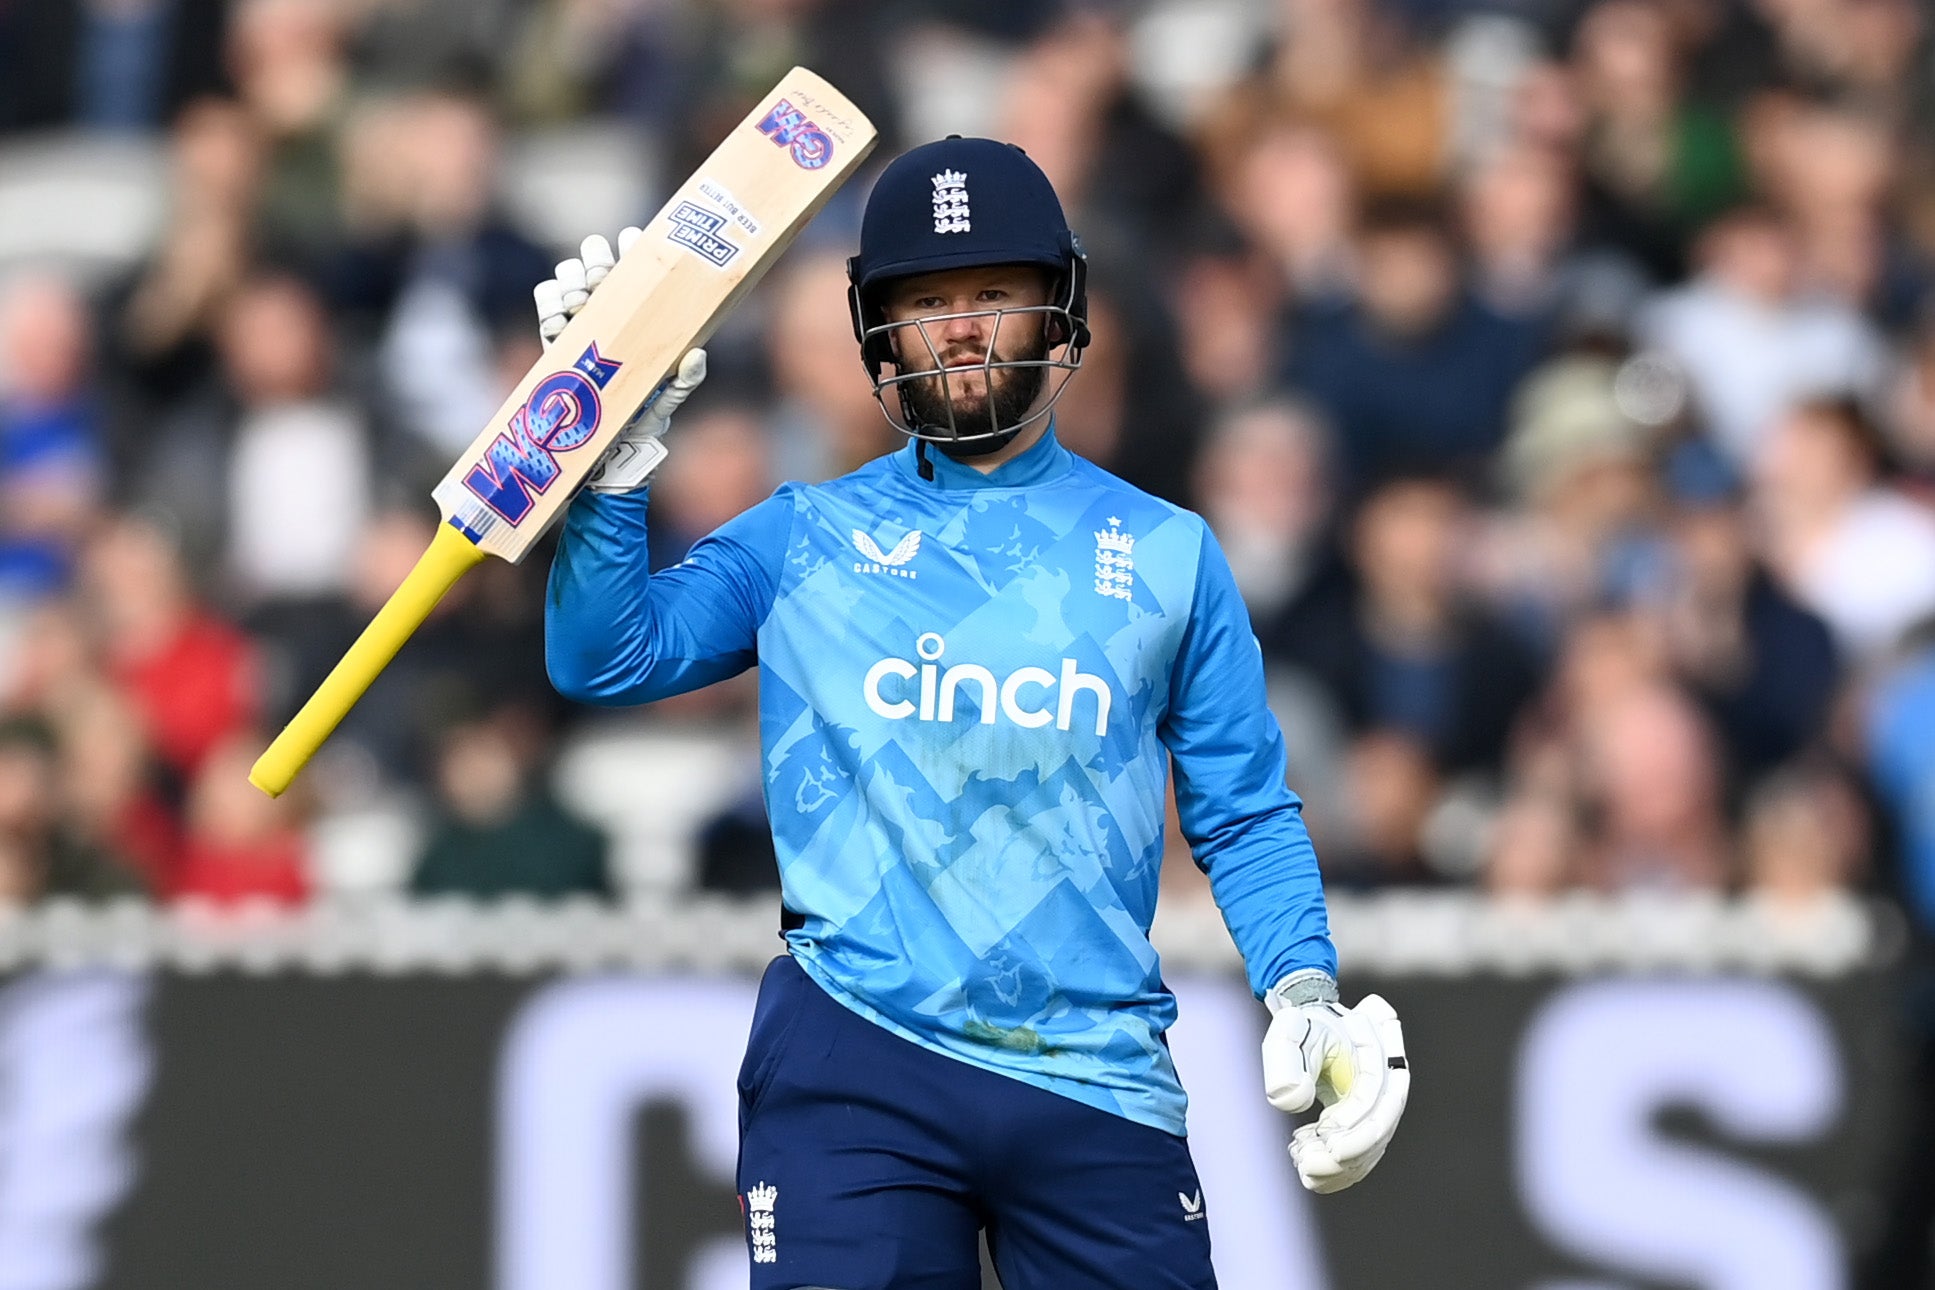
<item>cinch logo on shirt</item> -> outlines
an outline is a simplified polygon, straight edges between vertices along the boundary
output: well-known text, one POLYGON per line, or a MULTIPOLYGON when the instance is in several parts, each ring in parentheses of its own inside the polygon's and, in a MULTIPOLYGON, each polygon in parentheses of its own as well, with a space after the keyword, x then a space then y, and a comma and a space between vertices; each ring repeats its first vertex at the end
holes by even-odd
POLYGON ((916 640, 916 651, 923 662, 919 665, 902 658, 883 658, 873 664, 864 677, 863 694, 868 707, 877 715, 892 720, 953 722, 958 694, 965 685, 972 688, 981 724, 995 724, 998 714, 1023 727, 1038 728, 1052 723, 1063 732, 1071 729, 1077 695, 1085 691, 1095 697, 1095 735, 1103 736, 1112 703, 1111 691, 1103 678, 1080 672, 1077 659, 1061 658, 1059 676, 1039 666, 1023 666, 1001 680, 983 665, 962 662, 943 669, 937 664, 947 646, 940 634, 927 631, 916 640), (1049 692, 1060 686, 1052 709, 1048 706, 1049 692))

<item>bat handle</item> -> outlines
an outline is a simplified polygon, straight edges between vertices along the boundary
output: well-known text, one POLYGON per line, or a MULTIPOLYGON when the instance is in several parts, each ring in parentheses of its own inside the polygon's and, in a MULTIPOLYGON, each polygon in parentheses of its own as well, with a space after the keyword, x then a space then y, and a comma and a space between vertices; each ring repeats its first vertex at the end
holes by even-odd
POLYGON ((451 524, 440 524, 429 547, 405 579, 318 688, 255 763, 248 777, 251 783, 272 797, 280 795, 404 644, 461 577, 485 558, 485 553, 451 524))

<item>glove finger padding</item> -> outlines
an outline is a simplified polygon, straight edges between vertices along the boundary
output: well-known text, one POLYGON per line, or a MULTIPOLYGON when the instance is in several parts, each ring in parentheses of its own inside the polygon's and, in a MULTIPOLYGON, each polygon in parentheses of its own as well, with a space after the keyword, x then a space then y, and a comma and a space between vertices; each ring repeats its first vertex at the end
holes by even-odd
POLYGON ((1287 1009, 1273 1017, 1262 1045, 1262 1066, 1267 1100, 1278 1110, 1291 1114, 1301 1113, 1311 1106, 1316 1096, 1316 1080, 1321 1058, 1314 1065, 1306 1052, 1313 1039, 1321 1040, 1311 1019, 1300 1009, 1287 1009))
POLYGON ((1292 1137, 1290 1153, 1302 1184, 1308 1190, 1318 1194, 1328 1194, 1343 1190, 1364 1178, 1383 1156, 1387 1143, 1379 1143, 1371 1152, 1353 1159, 1340 1160, 1321 1134, 1317 1125, 1302 1126, 1292 1137))
POLYGON ((615 264, 615 258, 610 244, 606 238, 598 233, 586 237, 581 244, 580 253, 587 292, 594 290, 601 284, 615 264))
POLYGON ((560 334, 568 320, 565 310, 562 288, 556 279, 546 279, 535 286, 533 290, 534 302, 539 319, 541 340, 547 344, 560 334))
POLYGON ((703 348, 692 348, 685 353, 674 376, 655 402, 653 410, 667 420, 707 377, 707 354, 703 348))
POLYGON ((577 258, 570 258, 557 263, 554 270, 555 278, 561 289, 566 316, 574 315, 589 299, 589 288, 587 281, 586 267, 583 261, 577 258))
MULTIPOLYGON (((617 262, 610 243, 603 235, 591 234, 581 242, 580 257, 559 261, 554 269, 555 276, 536 285, 533 295, 540 324, 541 339, 547 344, 556 339, 568 322, 589 300, 591 294, 606 278, 617 262)), ((643 231, 636 227, 628 227, 620 233, 618 255, 622 256, 643 231)))

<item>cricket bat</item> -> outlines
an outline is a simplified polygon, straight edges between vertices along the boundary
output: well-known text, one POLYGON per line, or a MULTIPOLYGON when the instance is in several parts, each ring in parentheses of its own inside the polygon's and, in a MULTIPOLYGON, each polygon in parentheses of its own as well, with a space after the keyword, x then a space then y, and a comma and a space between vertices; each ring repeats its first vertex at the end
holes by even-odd
POLYGON ((875 127, 842 95, 812 71, 795 67, 671 197, 432 493, 443 520, 424 556, 316 691, 253 766, 249 781, 272 796, 280 795, 396 653, 459 579, 488 555, 518 563, 560 514, 623 426, 664 386, 687 350, 703 343, 866 156, 876 141, 875 127))

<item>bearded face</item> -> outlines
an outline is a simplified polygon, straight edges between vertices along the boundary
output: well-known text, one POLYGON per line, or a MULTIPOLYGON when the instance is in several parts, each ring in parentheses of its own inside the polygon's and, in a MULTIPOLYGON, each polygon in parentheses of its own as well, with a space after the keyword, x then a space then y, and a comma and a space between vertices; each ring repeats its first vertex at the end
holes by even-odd
POLYGON ((896 383, 910 425, 935 432, 938 447, 955 455, 970 456, 999 448, 1011 430, 1026 418, 1045 385, 1048 344, 1045 322, 1046 282, 1041 271, 1027 266, 992 266, 925 274, 894 284, 885 304, 899 374, 933 373, 896 383), (949 442, 949 434, 964 442, 949 442))
MULTIPOLYGON (((1013 428, 1025 418, 1045 383, 1047 343, 1039 322, 1034 323, 1032 342, 1025 342, 1020 350, 1010 351, 1004 341, 996 347, 991 364, 983 368, 986 355, 972 354, 942 359, 950 374, 909 381, 901 387, 906 410, 913 424, 938 430, 952 429, 962 440, 985 436, 992 446, 1001 432, 1013 428), (1005 362, 1023 362, 1028 366, 1002 367, 1005 362)), ((927 365, 912 365, 906 370, 932 370, 931 358, 927 365)), ((943 450, 956 446, 941 442, 943 450)))

